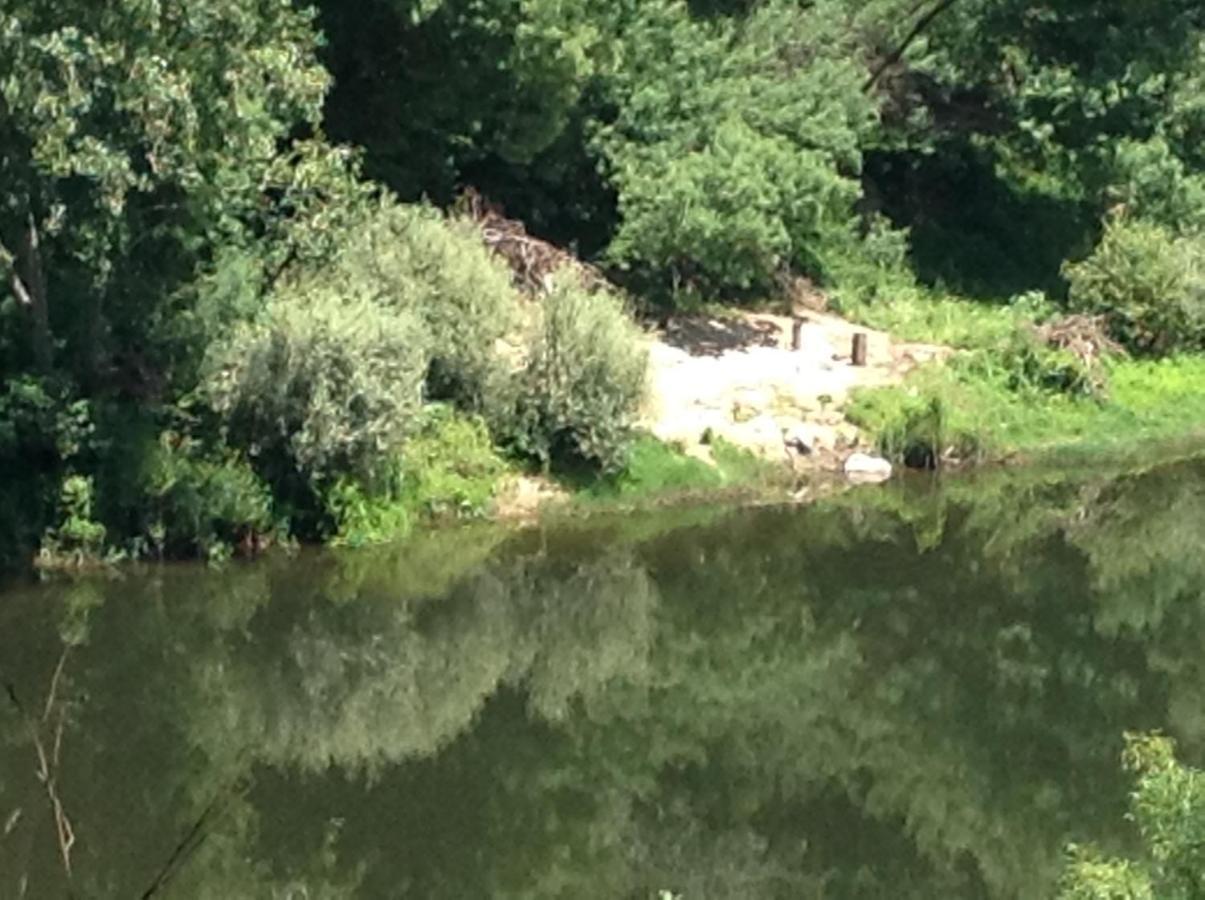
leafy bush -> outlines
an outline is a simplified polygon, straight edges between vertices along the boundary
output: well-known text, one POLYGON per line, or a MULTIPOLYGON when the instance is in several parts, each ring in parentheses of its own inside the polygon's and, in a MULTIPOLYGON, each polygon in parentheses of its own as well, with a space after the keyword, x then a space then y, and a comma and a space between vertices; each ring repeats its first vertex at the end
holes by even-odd
POLYGON ((324 502, 339 543, 358 546, 388 541, 405 535, 416 520, 423 518, 475 518, 485 515, 507 465, 494 446, 483 419, 464 415, 440 403, 425 408, 415 431, 400 451, 381 464, 372 478, 341 477, 324 493, 324 502))
POLYGON ((270 300, 261 321, 242 325, 212 351, 204 391, 213 407, 223 418, 232 445, 246 450, 273 481, 298 473, 312 483, 344 473, 366 473, 400 445, 421 405, 422 379, 428 363, 427 335, 414 315, 385 308, 350 285, 343 286, 319 275, 294 282, 270 300))
POLYGON ((63 480, 60 491, 61 520, 58 526, 48 531, 44 537, 37 564, 43 568, 76 568, 103 562, 108 555, 106 542, 107 528, 93 519, 94 488, 91 478, 72 474, 63 480))
POLYGON ((256 543, 273 528, 271 493, 243 458, 230 453, 218 456, 201 453, 195 442, 171 432, 164 432, 152 461, 146 486, 147 504, 153 513, 146 535, 157 554, 185 555, 198 554, 212 559, 226 554, 242 539, 256 543))
POLYGON ((610 251, 617 258, 673 275, 677 289, 743 291, 766 288, 775 270, 791 261, 806 244, 818 244, 824 216, 834 209, 848 214, 856 197, 856 184, 839 177, 825 155, 796 147, 783 137, 760 135, 738 120, 721 123, 705 148, 693 152, 665 143, 640 152, 640 164, 625 167, 617 178, 623 222, 610 251))
POLYGON ((1123 140, 1114 147, 1109 176, 1111 199, 1122 205, 1128 215, 1180 230, 1205 230, 1205 178, 1192 171, 1161 136, 1146 141, 1123 140))
POLYGON ((492 410, 500 432, 507 435, 518 450, 548 465, 551 461, 584 461, 614 472, 623 465, 646 384, 647 358, 641 334, 616 297, 603 293, 590 293, 567 279, 556 284, 543 303, 540 326, 526 366, 512 381, 507 403, 492 410))
POLYGON ((353 547, 381 543, 399 538, 408 533, 412 524, 411 512, 400 499, 399 469, 383 478, 379 475, 371 489, 351 476, 340 477, 324 493, 324 506, 334 525, 333 543, 353 547))
POLYGON ((1117 219, 1109 223, 1098 247, 1086 260, 1065 266, 1072 305, 1080 310, 1107 315, 1114 337, 1134 352, 1161 355, 1177 350, 1197 350, 1205 348, 1205 238, 1177 234, 1162 226, 1145 221, 1117 219))
POLYGON ((4 378, 0 391, 0 472, 4 473, 0 478, 0 568, 28 563, 57 513, 64 474, 90 444, 93 435, 92 406, 88 401, 75 398, 65 384, 53 378, 16 376, 4 378))
POLYGON ((874 102, 859 88, 863 79, 845 32, 816 8, 783 3, 757 4, 743 22, 691 16, 692 4, 671 0, 643 3, 626 27, 616 69, 605 81, 615 111, 595 138, 618 198, 620 224, 609 251, 613 259, 645 276, 654 286, 692 293, 745 293, 770 288, 775 271, 790 267, 821 275, 820 249, 837 235, 849 235, 859 191, 860 140, 874 121, 874 102))
POLYGON ((420 431, 406 443, 402 453, 402 495, 409 508, 425 516, 471 518, 483 516, 487 512, 500 479, 508 467, 493 444, 490 433, 484 421, 478 417, 459 415, 446 406, 433 405, 427 409, 420 431))

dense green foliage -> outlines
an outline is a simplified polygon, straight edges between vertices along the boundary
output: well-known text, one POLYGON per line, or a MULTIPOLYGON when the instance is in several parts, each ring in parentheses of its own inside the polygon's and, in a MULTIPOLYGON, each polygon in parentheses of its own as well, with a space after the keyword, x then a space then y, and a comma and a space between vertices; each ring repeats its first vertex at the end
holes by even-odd
POLYGON ((825 252, 852 239, 853 206, 859 194, 860 144, 874 124, 873 101, 858 88, 863 75, 853 37, 827 3, 805 8, 792 3, 759 4, 743 19, 695 19, 683 2, 645 2, 621 21, 616 36, 624 56, 609 80, 609 96, 619 111, 613 120, 600 125, 596 142, 617 193, 620 222, 609 252, 624 265, 637 266, 678 289, 718 291, 769 287, 773 274, 784 269, 823 270, 825 252))
POLYGON ((1135 352, 1160 355, 1176 350, 1200 350, 1205 348, 1205 237, 1197 235, 1182 236, 1152 222, 1140 221, 1110 223, 1095 251, 1085 260, 1067 266, 1071 305, 1085 311, 1105 314, 1116 337, 1135 352))
POLYGON ((198 0, 185 6, 9 0, 0 15, 0 557, 21 559, 63 522, 63 487, 89 483, 90 520, 125 551, 193 552, 290 531, 304 537, 338 531, 334 484, 381 503, 425 404, 442 401, 487 421, 493 442, 515 456, 619 470, 628 451, 642 365, 611 301, 563 287, 544 300, 520 298, 472 225, 437 211, 471 186, 544 235, 597 262, 642 305, 789 297, 803 277, 822 287, 847 314, 984 351, 978 371, 1010 370, 1010 392, 1105 396, 1100 377, 1015 338, 1020 327, 1069 309, 1104 313, 1121 342, 1144 355, 1199 351, 1205 343, 1200 276, 1205 209, 1205 26, 1199 3, 1182 0, 1029 3, 1025 0, 769 0, 760 4, 709 0, 369 0, 356 4, 198 0), (1041 309, 1011 299, 1046 293, 1041 309))

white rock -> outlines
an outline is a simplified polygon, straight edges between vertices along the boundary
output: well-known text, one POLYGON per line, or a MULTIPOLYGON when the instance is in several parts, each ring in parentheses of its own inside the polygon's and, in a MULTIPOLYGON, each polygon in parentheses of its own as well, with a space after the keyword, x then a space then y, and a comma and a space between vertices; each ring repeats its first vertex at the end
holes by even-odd
POLYGON ((883 482, 892 476, 892 467, 891 463, 882 458, 862 453, 855 453, 846 459, 844 469, 846 476, 853 481, 869 483, 883 482))

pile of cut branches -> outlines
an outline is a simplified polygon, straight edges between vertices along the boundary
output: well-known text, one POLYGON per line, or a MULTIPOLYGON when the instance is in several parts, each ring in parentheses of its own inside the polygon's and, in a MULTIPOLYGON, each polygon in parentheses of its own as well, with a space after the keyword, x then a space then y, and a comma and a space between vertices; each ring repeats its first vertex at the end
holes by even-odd
POLYGON ((1106 317, 1099 315, 1074 314, 1057 318, 1037 326, 1036 333, 1039 339, 1048 346, 1071 352, 1090 368, 1108 356, 1124 355, 1124 348, 1109 336, 1106 317))
POLYGON ((490 250, 505 260, 512 272, 515 286, 527 295, 538 296, 550 291, 553 274, 563 269, 575 273, 585 287, 591 290, 609 287, 607 280, 597 268, 580 260, 564 249, 528 234, 522 222, 506 217, 501 207, 489 201, 473 188, 467 188, 456 203, 456 212, 471 221, 480 229, 483 241, 490 250))

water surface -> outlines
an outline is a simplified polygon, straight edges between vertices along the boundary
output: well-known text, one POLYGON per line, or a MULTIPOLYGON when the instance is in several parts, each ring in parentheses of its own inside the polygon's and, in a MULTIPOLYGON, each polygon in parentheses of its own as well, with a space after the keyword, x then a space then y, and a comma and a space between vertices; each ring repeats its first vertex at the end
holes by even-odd
POLYGON ((125 571, 118 577, 9 588, 0 600, 0 897, 369 898, 741 898, 1038 898, 1051 895, 1065 844, 1088 839, 1119 850, 1132 839, 1123 818, 1127 783, 1117 764, 1125 730, 1164 728, 1199 762, 1205 740, 1205 463, 1188 461, 1127 474, 1031 472, 861 490, 809 508, 685 510, 603 518, 523 532, 474 529, 428 535, 402 546, 350 553, 309 552, 214 570, 183 565, 125 571))

